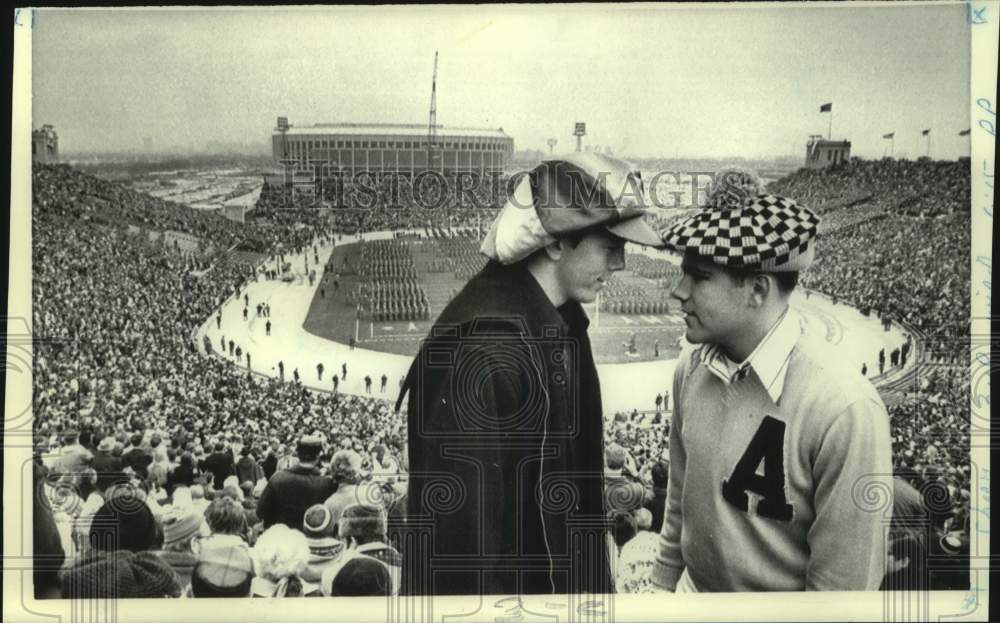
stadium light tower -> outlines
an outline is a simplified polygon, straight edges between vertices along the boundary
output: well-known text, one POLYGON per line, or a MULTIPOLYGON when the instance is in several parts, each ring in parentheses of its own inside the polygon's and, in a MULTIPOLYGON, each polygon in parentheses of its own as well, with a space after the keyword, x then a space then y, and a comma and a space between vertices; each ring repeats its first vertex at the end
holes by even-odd
POLYGON ((583 122, 575 122, 574 135, 576 138, 576 151, 581 153, 582 149, 582 137, 586 135, 586 124, 583 122))
POLYGON ((550 150, 550 154, 554 153, 553 152, 554 148, 558 142, 559 141, 555 138, 551 138, 547 139, 547 144, 550 150))
POLYGON ((432 88, 429 115, 428 138, 427 163, 429 168, 433 165, 435 157, 439 155, 437 152, 436 130, 437 124, 436 118, 437 114, 436 97, 436 85, 438 58, 438 51, 435 52, 432 81, 432 88))

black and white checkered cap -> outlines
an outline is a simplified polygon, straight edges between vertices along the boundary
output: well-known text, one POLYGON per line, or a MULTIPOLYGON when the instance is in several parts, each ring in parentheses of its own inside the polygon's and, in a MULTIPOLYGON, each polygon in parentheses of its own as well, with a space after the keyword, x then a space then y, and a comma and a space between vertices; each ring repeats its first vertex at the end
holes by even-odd
POLYGON ((706 208, 694 216, 671 227, 662 234, 666 246, 674 251, 696 255, 730 268, 776 272, 803 270, 810 264, 814 256, 814 241, 820 219, 811 211, 798 205, 791 199, 768 194, 758 194, 737 205, 706 208))

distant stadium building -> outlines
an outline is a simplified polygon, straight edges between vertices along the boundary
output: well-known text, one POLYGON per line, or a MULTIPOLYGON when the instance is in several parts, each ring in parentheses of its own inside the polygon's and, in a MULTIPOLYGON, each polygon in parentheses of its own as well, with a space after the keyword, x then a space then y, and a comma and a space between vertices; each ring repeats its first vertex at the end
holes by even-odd
POLYGON ((58 147, 58 136, 52 125, 43 125, 41 129, 32 130, 32 158, 33 162, 46 163, 51 163, 58 162, 59 158, 58 147))
POLYGON ((846 162, 850 160, 851 141, 838 141, 826 140, 816 137, 811 137, 807 145, 806 164, 806 168, 821 168, 842 162, 846 162))
POLYGON ((411 176, 427 171, 436 171, 445 175, 467 172, 477 174, 500 174, 509 162, 513 152, 513 139, 501 129, 479 129, 436 126, 436 146, 430 146, 428 126, 416 124, 366 124, 344 123, 295 126, 288 124, 287 118, 279 117, 272 134, 272 153, 277 171, 268 179, 269 183, 299 183, 309 178, 319 181, 328 176, 369 172, 374 174, 395 173, 411 176))

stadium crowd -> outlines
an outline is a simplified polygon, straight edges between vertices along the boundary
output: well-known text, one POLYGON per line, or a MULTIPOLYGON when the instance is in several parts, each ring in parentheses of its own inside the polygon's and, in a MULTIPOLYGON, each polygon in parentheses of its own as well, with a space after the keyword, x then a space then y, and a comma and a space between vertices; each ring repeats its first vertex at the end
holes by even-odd
MULTIPOLYGON (((448 258, 469 259, 468 242, 451 227, 477 228, 467 206, 453 205, 434 218, 403 218, 385 208, 359 212, 345 222, 324 219, 317 210, 280 210, 274 192, 263 193, 257 218, 247 226, 142 195, 65 167, 36 165, 33 171, 33 290, 35 345, 34 380, 36 589, 40 595, 74 597, 391 595, 399 588, 400 560, 391 529, 401 518, 406 492, 405 416, 381 400, 307 390, 297 383, 259 377, 232 363, 198 353, 191 339, 196 328, 247 280, 259 278, 253 265, 237 261, 209 263, 210 269, 193 273, 140 230, 176 230, 210 241, 214 246, 252 248, 265 255, 305 247, 318 238, 416 223, 458 250, 448 258)), ((824 254, 804 284, 904 322, 929 336, 953 338, 943 358, 956 362, 967 352, 968 262, 948 250, 968 248, 968 217, 941 204, 924 216, 890 215, 837 230, 824 237, 824 254)), ((895 531, 909 545, 915 542, 929 555, 968 556, 970 473, 968 458, 968 376, 943 366, 910 394, 890 403, 898 481, 918 492, 917 506, 931 517, 931 532, 895 531)), ((659 395, 655 411, 606 415, 606 489, 618 591, 647 591, 665 499, 669 396, 659 395)), ((925 164, 899 166, 907 174, 934 175, 925 164)), ((810 197, 843 197, 842 182, 810 197)), ((827 200, 827 215, 858 206, 827 200)), ((856 185, 868 193, 869 172, 856 185)))

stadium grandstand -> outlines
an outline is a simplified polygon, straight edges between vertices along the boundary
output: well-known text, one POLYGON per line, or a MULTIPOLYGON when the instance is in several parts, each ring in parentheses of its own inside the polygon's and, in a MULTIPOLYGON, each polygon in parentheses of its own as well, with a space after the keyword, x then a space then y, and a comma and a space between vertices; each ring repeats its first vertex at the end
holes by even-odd
POLYGON ((272 134, 272 154, 278 171, 267 179, 273 185, 296 183, 304 178, 319 182, 330 176, 366 172, 374 174, 399 174, 412 177, 426 171, 433 171, 449 176, 464 172, 481 175, 501 173, 509 162, 513 151, 513 139, 501 129, 479 129, 436 126, 433 138, 426 125, 412 124, 387 124, 335 123, 300 126, 290 125, 285 117, 279 117, 272 134))

